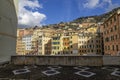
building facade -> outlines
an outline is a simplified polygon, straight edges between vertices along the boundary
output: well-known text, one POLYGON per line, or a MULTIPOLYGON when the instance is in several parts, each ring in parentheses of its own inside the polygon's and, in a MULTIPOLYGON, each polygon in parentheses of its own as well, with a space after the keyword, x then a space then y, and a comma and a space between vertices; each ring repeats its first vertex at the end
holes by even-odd
POLYGON ((78 44, 79 54, 82 55, 90 55, 88 54, 94 55, 92 54, 96 55, 99 54, 97 55, 102 55, 102 38, 100 34, 98 33, 79 33, 78 36, 79 34, 78 40, 78 44))
POLYGON ((120 53, 120 10, 117 11, 110 16, 103 24, 104 25, 103 28, 103 32, 104 46, 104 51, 105 55, 119 55, 120 53))
POLYGON ((32 34, 28 34, 30 35, 26 35, 22 37, 22 41, 25 45, 25 54, 32 54, 30 53, 32 50, 32 34))
POLYGON ((52 54, 51 52, 52 55, 61 54, 62 53, 61 48, 62 48, 61 43, 62 45, 62 39, 61 41, 62 37, 61 38, 62 34, 60 33, 55 33, 52 37, 52 43, 51 41, 52 45, 52 54))

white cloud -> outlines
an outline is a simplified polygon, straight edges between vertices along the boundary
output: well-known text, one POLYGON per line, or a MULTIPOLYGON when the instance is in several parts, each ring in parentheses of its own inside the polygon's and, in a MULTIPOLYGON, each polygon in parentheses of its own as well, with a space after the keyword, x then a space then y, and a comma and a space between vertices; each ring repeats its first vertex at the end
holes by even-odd
POLYGON ((18 21, 19 25, 24 26, 28 26, 26 27, 31 26, 35 26, 36 25, 40 26, 42 21, 46 19, 46 15, 39 12, 38 9, 42 8, 42 6, 43 5, 39 4, 38 0, 32 0, 34 1, 26 0, 19 0, 19 8, 18 21), (29 9, 29 10, 25 8, 26 7, 30 8, 29 9))
POLYGON ((111 4, 111 6, 110 4, 106 10, 107 12, 110 11, 115 8, 119 7, 119 5, 117 4, 111 4))
POLYGON ((84 8, 94 8, 98 5, 99 1, 100 0, 87 0, 87 2, 83 4, 84 8))
POLYGON ((83 7, 86 8, 92 9, 100 7, 98 8, 104 8, 108 11, 113 10, 111 9, 115 8, 119 6, 118 4, 114 4, 113 5, 112 0, 86 0, 86 3, 83 4, 83 7))
POLYGON ((101 6, 103 6, 107 4, 108 4, 107 9, 106 7, 106 11, 110 11, 115 8, 120 6, 116 3, 117 4, 113 4, 112 1, 112 0, 103 0, 103 3, 102 1, 101 6))

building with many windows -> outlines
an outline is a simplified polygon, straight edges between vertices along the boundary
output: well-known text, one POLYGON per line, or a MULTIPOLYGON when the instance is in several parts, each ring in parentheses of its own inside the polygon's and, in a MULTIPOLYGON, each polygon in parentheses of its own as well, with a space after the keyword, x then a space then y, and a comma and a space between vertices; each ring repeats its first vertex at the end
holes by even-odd
POLYGON ((119 10, 115 12, 103 23, 103 32, 104 46, 104 51, 105 55, 116 55, 120 54, 120 10, 119 10))
POLYGON ((70 54, 70 37, 68 33, 64 33, 62 37, 62 43, 63 41, 62 45, 63 45, 62 49, 62 53, 65 54, 70 54))
POLYGON ((60 33, 55 33, 52 37, 52 43, 51 41, 52 47, 52 53, 50 54, 54 55, 58 54, 62 54, 62 49, 61 51, 62 45, 62 39, 61 41, 62 37, 61 38, 62 34, 60 33))
POLYGON ((30 53, 32 50, 32 34, 27 34, 29 35, 26 35, 22 37, 22 41, 25 45, 25 54, 30 54, 30 53))
POLYGON ((76 55, 77 54, 78 56, 78 33, 74 33, 74 32, 70 34, 70 43, 69 41, 70 47, 69 45, 70 50, 70 54, 72 54, 76 55))
POLYGON ((97 55, 95 54, 102 55, 102 44, 103 46, 102 41, 102 37, 100 36, 103 36, 99 33, 78 33, 78 48, 80 56, 81 55, 86 55, 93 54, 97 55))

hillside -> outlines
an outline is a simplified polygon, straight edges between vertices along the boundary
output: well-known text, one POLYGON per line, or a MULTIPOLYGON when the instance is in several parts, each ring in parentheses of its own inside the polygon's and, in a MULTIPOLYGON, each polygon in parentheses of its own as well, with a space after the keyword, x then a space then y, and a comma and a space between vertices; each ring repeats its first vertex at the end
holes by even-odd
POLYGON ((109 12, 101 15, 90 16, 77 18, 78 19, 73 20, 72 23, 76 23, 89 22, 104 22, 105 19, 108 18, 108 17, 119 9, 120 9, 120 7, 116 8, 109 12))

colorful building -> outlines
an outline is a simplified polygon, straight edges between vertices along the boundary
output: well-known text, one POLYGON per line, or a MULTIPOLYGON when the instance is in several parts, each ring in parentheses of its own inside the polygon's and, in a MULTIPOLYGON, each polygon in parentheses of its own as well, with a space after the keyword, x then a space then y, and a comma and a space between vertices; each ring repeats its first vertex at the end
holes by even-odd
POLYGON ((52 38, 52 51, 51 55, 61 54, 62 53, 61 48, 62 48, 61 43, 62 45, 62 40, 60 39, 62 39, 61 35, 62 37, 61 33, 57 33, 53 35, 52 38))

